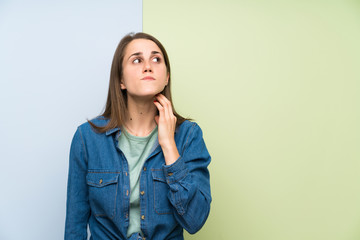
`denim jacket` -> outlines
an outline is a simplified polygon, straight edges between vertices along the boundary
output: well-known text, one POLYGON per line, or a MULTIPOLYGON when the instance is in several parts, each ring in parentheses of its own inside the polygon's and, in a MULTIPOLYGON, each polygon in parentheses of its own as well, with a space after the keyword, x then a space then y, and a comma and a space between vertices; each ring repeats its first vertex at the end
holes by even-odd
MULTIPOLYGON (((73 138, 70 151, 65 232, 65 240, 87 240, 87 225, 91 232, 91 240, 126 239, 127 230, 129 223, 130 189, 129 169, 126 158, 118 146, 117 140, 121 133, 121 128, 115 128, 103 133, 98 133, 93 130, 89 123, 85 123, 78 127, 73 138)), ((140 193, 141 227, 144 237, 133 234, 129 239, 179 240, 183 238, 183 228, 192 234, 198 231, 204 224, 209 214, 211 201, 210 184, 208 166, 211 159, 202 136, 202 131, 195 122, 185 121, 175 130, 175 142, 180 155, 176 162, 170 165, 166 165, 161 147, 157 142, 143 165, 140 175, 140 193)), ((101 116, 91 121, 101 127, 109 121, 101 116)))

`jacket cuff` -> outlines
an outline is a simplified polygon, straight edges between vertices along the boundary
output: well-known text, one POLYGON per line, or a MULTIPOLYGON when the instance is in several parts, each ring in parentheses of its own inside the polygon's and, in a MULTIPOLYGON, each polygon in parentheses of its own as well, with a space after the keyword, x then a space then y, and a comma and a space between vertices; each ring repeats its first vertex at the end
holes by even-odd
POLYGON ((179 181, 185 177, 187 175, 188 171, 188 170, 184 161, 181 156, 175 161, 175 162, 170 165, 163 165, 163 169, 164 175, 168 184, 171 184, 179 181))

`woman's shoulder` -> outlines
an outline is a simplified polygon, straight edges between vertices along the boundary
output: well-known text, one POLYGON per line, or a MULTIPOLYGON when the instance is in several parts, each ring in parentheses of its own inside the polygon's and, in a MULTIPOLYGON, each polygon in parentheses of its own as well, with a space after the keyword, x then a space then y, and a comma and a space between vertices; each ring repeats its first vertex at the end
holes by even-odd
POLYGON ((79 129, 82 131, 89 131, 93 132, 94 130, 90 123, 88 122, 90 122, 95 125, 100 127, 104 126, 108 123, 109 119, 108 119, 103 116, 98 116, 94 118, 85 122, 78 126, 78 130, 79 129))
POLYGON ((200 127, 195 121, 189 120, 185 120, 185 121, 181 123, 178 127, 176 131, 178 133, 184 133, 199 132, 197 131, 202 132, 201 128, 200 127))

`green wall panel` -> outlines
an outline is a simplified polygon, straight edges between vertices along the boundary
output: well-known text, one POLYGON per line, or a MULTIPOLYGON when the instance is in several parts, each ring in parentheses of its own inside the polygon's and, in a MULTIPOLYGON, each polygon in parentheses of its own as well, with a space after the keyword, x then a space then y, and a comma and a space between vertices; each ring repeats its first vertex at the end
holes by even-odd
POLYGON ((207 222, 201 231, 195 235, 186 234, 186 239, 305 240, 360 240, 360 119, 360 1, 233 1, 143 0, 143 29, 163 42, 168 51, 172 65, 174 104, 179 112, 194 119, 202 126, 208 148, 213 158, 210 168, 213 200, 211 213, 207 222))

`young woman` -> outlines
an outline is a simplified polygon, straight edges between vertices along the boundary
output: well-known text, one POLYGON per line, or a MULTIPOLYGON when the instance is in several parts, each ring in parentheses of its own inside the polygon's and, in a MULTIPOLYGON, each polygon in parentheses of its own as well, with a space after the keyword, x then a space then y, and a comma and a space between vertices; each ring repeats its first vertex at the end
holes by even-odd
POLYGON ((72 141, 70 153, 65 234, 65 240, 87 240, 87 225, 94 240, 121 239, 133 239, 178 240, 183 239, 183 229, 193 234, 203 226, 209 214, 211 198, 208 166, 211 159, 204 142, 201 129, 197 124, 185 119, 175 112, 171 99, 170 84, 170 64, 166 51, 160 42, 152 36, 144 33, 126 35, 117 47, 112 64, 108 96, 104 114, 79 126, 72 141))

